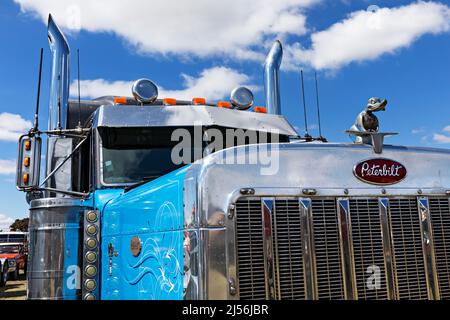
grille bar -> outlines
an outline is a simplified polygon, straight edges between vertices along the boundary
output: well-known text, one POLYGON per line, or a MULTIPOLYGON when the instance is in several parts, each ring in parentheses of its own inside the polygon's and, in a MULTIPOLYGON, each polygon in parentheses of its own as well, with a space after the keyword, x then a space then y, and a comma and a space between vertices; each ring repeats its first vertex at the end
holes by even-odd
POLYGON ((275 205, 275 218, 274 229, 275 237, 274 245, 277 259, 278 279, 277 285, 279 294, 277 299, 287 299, 292 300, 305 299, 305 279, 304 274, 303 247, 302 243, 304 226, 302 222, 300 208, 298 199, 285 199, 283 200, 276 200, 275 205))
POLYGON ((332 199, 313 199, 311 204, 312 212, 313 235, 315 258, 316 280, 316 295, 318 299, 340 300, 345 298, 342 272, 340 240, 339 236, 338 219, 336 200, 332 199))
POLYGON ((436 269, 439 287, 440 298, 444 300, 450 300, 450 198, 429 198, 429 208, 431 217, 435 254, 436 269))
POLYGON ((354 261, 357 293, 358 299, 364 299, 369 300, 373 299, 380 300, 384 300, 388 299, 388 289, 386 277, 386 271, 384 254, 384 250, 380 211, 378 199, 350 199, 350 211, 354 261))
POLYGON ((427 282, 422 243, 422 233, 420 227, 421 222, 418 211, 417 198, 405 198, 403 199, 390 199, 389 203, 390 207, 390 219, 393 249, 394 271, 397 290, 396 289, 397 299, 420 300, 428 299, 427 282))
POLYGON ((262 300, 266 299, 266 284, 264 255, 262 211, 261 203, 260 199, 240 199, 236 204, 237 255, 237 269, 240 298, 244 300, 262 300))

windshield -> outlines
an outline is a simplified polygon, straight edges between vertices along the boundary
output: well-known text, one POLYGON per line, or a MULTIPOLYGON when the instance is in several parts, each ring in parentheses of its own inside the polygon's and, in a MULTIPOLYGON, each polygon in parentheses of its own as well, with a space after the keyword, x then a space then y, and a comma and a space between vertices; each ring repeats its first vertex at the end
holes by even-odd
POLYGON ((186 163, 177 164, 172 162, 171 156, 173 148, 178 142, 170 140, 173 129, 163 128, 100 128, 99 130, 102 141, 101 158, 102 181, 104 185, 129 184, 139 182, 143 180, 152 180, 177 169, 185 165, 186 163))
POLYGON ((0 245, 0 254, 17 253, 19 253, 19 246, 15 245, 0 245))
POLYGON ((156 127, 146 128, 108 128, 102 127, 98 129, 101 140, 100 169, 101 185, 128 185, 144 181, 150 181, 202 158, 204 153, 206 154, 220 150, 227 147, 245 144, 283 142, 289 141, 287 136, 261 134, 255 131, 247 131, 241 135, 238 130, 229 128, 220 127, 202 128, 200 133, 196 132, 199 128, 190 127, 178 128, 167 127, 161 128, 156 127), (179 130, 184 131, 181 136, 179 130))

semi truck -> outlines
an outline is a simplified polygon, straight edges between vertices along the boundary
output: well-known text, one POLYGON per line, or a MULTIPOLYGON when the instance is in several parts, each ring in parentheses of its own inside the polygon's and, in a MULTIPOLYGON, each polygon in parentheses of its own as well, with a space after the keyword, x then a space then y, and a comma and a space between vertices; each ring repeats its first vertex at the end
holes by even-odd
POLYGON ((343 300, 366 299, 392 300, 403 299, 450 299, 450 150, 386 144, 384 138, 395 133, 381 131, 375 112, 385 109, 387 101, 373 98, 348 132, 355 142, 335 143, 300 135, 281 113, 279 72, 282 56, 282 44, 276 40, 268 54, 263 69, 265 107, 253 106, 253 93, 246 87, 235 88, 227 101, 212 102, 196 96, 190 101, 158 96, 158 87, 150 79, 138 79, 130 90, 130 96, 106 96, 91 100, 69 99, 70 50, 66 38, 49 15, 48 37, 52 60, 48 128, 42 131, 37 124, 19 140, 17 188, 26 193, 30 206, 28 284, 28 299, 139 300, 153 299, 188 300, 265 300, 324 299, 343 300), (41 179, 41 159, 45 160, 45 171, 41 179), (45 155, 40 156, 45 142, 45 155))

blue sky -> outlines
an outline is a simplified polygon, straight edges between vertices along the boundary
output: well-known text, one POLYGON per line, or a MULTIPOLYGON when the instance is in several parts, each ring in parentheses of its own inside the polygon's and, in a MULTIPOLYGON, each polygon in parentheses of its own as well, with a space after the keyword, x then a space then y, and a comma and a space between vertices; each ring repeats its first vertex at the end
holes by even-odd
POLYGON ((133 80, 143 77, 153 79, 161 89, 161 96, 184 98, 203 95, 211 100, 226 98, 234 85, 246 85, 255 90, 256 105, 264 105, 262 86, 262 61, 273 39, 282 39, 285 52, 281 76, 282 112, 300 132, 304 133, 299 74, 301 67, 305 70, 306 90, 311 134, 317 135, 314 89, 314 69, 319 76, 323 134, 331 141, 349 141, 342 131, 349 128, 370 97, 377 96, 389 99, 388 111, 380 115, 383 130, 400 132, 400 136, 389 138, 388 143, 449 148, 450 144, 450 7, 449 1, 303 0, 256 1, 244 0, 151 1, 23 0, 1 0, 0 5, 0 199, 0 227, 28 214, 24 194, 16 191, 14 183, 14 165, 19 133, 27 130, 33 117, 35 103, 39 48, 44 47, 44 63, 41 106, 41 123, 45 124, 48 104, 50 65, 45 22, 50 11, 65 31, 72 51, 72 82, 76 76, 75 53, 78 47, 81 53, 82 96, 92 97, 108 94, 129 94, 133 80))

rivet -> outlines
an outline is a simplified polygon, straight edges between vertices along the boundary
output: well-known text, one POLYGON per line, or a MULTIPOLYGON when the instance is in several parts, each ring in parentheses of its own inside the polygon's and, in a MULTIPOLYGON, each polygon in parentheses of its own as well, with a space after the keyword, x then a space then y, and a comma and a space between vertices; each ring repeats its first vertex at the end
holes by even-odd
POLYGON ((349 194, 349 190, 348 189, 344 189, 344 194, 347 195, 349 194))

